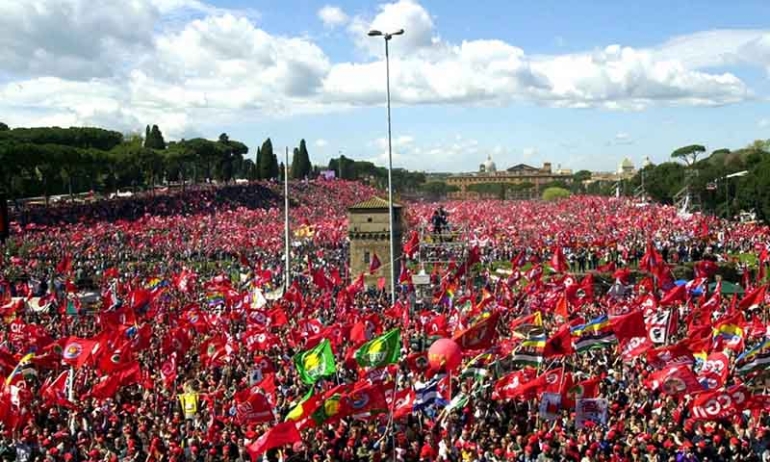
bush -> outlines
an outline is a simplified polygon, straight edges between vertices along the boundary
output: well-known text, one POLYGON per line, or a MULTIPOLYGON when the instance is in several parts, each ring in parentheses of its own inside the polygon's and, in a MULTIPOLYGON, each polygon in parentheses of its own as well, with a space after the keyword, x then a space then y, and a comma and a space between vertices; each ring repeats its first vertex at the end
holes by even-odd
POLYGON ((543 191, 542 198, 546 201, 552 201, 566 198, 570 197, 571 193, 566 189, 559 187, 549 187, 543 191))

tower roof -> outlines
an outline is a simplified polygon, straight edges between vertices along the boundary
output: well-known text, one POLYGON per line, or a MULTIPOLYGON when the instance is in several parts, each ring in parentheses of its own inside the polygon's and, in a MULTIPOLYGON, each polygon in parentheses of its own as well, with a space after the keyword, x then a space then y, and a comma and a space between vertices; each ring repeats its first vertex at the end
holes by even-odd
MULTIPOLYGON (((373 197, 349 207, 349 210, 370 210, 383 209, 388 210, 389 204, 387 200, 379 197, 373 196, 373 197)), ((402 206, 394 202, 393 207, 396 208, 402 208, 402 206)))

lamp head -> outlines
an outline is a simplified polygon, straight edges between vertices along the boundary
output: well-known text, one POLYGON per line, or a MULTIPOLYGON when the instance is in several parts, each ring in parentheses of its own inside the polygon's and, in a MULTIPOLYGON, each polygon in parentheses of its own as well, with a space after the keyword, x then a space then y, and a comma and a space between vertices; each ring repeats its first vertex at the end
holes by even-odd
POLYGON ((368 36, 373 37, 378 36, 382 36, 383 34, 381 31, 377 30, 371 30, 368 32, 368 36))

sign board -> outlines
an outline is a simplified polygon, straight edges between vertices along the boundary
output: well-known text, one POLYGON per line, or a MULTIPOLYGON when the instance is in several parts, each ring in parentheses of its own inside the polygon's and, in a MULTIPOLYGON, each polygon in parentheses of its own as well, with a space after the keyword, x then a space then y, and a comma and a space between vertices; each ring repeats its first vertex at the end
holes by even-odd
POLYGON ((416 275, 412 275, 412 283, 415 285, 429 285, 430 283, 430 275, 424 274, 414 274, 416 275))

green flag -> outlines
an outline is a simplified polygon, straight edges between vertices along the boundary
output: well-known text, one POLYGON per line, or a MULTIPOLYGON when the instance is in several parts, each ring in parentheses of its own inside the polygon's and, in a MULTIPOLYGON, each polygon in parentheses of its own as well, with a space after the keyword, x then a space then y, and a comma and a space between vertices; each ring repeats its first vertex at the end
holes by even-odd
POLYGON ((375 368, 398 362, 400 356, 401 346, 401 336, 400 329, 396 328, 363 344, 355 353, 355 358, 359 365, 363 367, 371 367, 375 368))
POLYGON ((342 398, 341 394, 337 393, 324 400, 317 410, 314 411, 310 417, 314 421, 317 427, 338 415, 340 411, 340 402, 342 398))
POLYGON ((312 385, 320 378, 329 376, 335 373, 336 369, 334 357, 329 340, 325 339, 313 348, 295 355, 293 359, 301 379, 306 384, 312 385))

